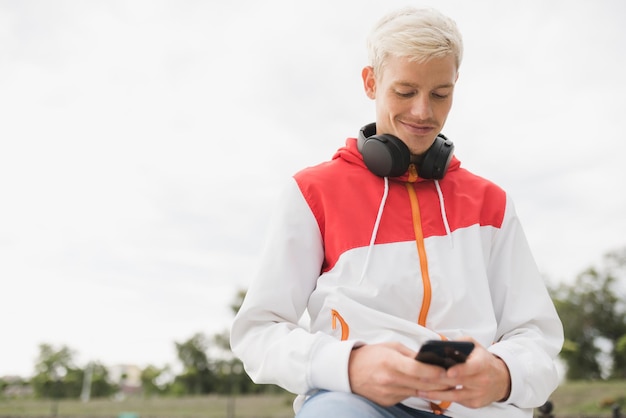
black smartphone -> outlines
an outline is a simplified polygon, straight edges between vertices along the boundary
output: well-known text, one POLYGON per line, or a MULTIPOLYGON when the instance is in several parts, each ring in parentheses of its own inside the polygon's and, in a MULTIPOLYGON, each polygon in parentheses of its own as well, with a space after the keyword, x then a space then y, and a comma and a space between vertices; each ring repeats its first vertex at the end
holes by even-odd
POLYGON ((463 363, 472 351, 474 347, 473 342, 463 341, 437 340, 429 340, 422 345, 416 357, 418 361, 439 366, 447 369, 459 363, 463 363))

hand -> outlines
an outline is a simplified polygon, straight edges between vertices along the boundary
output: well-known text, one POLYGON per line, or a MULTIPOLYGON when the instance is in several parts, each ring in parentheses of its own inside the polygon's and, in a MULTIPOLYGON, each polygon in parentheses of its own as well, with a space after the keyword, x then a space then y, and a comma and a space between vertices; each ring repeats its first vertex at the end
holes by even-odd
POLYGON ((484 347, 471 338, 464 339, 475 343, 475 347, 465 363, 458 364, 448 369, 445 377, 441 380, 450 389, 419 391, 417 396, 436 401, 448 401, 455 402, 470 408, 479 408, 490 404, 494 402, 506 400, 510 393, 510 376, 508 368, 503 360, 487 351, 484 347))
POLYGON ((391 406, 409 397, 416 396, 418 390, 436 394, 450 387, 446 382, 440 380, 446 377, 445 370, 439 367, 420 363, 415 360, 416 353, 400 343, 382 343, 363 346, 353 349, 349 360, 348 371, 352 392, 365 397, 383 406, 391 406))

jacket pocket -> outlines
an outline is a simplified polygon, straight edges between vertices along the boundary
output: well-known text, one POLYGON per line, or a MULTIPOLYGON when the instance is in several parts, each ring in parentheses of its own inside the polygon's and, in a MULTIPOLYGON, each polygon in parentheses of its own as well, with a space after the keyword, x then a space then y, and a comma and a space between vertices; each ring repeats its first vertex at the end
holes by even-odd
POLYGON ((349 331, 350 333, 349 327, 347 323, 344 319, 339 313, 339 312, 334 309, 331 310, 332 329, 335 330, 337 329, 337 324, 338 322, 341 329, 341 341, 346 341, 349 337, 349 331))

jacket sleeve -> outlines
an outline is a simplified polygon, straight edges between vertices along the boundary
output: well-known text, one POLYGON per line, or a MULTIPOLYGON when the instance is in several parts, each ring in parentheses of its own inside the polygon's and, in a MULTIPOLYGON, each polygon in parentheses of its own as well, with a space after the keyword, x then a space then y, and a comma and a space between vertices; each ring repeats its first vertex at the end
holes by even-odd
POLYGON ((493 304, 498 318, 498 340, 488 349, 494 354, 502 358, 509 368, 511 379, 511 394, 506 402, 522 408, 534 408, 543 404, 558 385, 559 376, 556 369, 555 360, 563 344, 563 327, 533 257, 511 200, 508 196, 504 221, 500 230, 496 233, 489 266, 493 304))
POLYGON ((304 394, 313 389, 323 389, 350 392, 347 365, 353 342, 343 342, 323 333, 312 334, 299 323, 306 309, 309 297, 320 275, 324 256, 322 237, 316 220, 294 179, 284 191, 269 227, 269 232, 256 275, 253 279, 241 308, 235 318, 231 328, 231 347, 236 356, 242 360, 246 371, 254 382, 278 385, 293 393, 304 394))

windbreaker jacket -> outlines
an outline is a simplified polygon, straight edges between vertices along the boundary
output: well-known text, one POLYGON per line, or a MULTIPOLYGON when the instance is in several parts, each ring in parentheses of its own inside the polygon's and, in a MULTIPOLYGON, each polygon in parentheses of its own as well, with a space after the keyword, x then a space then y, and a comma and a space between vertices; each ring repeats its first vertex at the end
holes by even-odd
MULTIPOLYGON (((298 172, 286 188, 276 210, 258 272, 233 323, 230 344, 254 382, 275 384, 300 395, 294 404, 297 411, 302 398, 318 389, 350 392, 347 364, 353 346, 397 340, 415 351, 428 339, 455 338, 469 335, 505 361, 511 374, 511 393, 508 401, 473 410, 454 403, 444 413, 452 417, 532 417, 532 409, 543 404, 559 383, 554 361, 563 343, 562 326, 528 246, 510 197, 500 187, 463 169, 455 156, 442 181, 419 179, 412 166, 405 176, 388 179, 377 177, 366 169, 354 138, 349 138, 332 160, 298 172)), ((430 403, 420 398, 410 398, 403 401, 407 406, 430 411, 430 403)))

